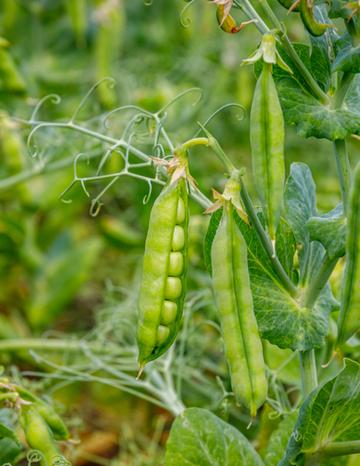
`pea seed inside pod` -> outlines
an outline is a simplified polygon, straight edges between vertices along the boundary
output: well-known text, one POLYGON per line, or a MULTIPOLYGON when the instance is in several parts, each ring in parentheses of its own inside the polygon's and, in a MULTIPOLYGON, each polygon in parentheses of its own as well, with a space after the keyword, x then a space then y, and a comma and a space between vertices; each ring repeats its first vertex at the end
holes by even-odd
POLYGON ((185 207, 183 199, 180 197, 178 202, 177 209, 177 213, 176 222, 177 224, 181 224, 185 221, 186 215, 185 207))
POLYGON ((176 225, 174 229, 172 241, 172 250, 175 251, 179 251, 184 248, 185 242, 185 235, 183 227, 176 225))
POLYGON ((177 314, 177 309, 178 307, 176 303, 172 301, 166 300, 165 300, 163 304, 161 315, 161 323, 165 325, 168 325, 175 321, 177 314))
POLYGON ((180 252, 172 252, 170 253, 169 262, 168 275, 173 276, 179 276, 182 274, 184 267, 184 261, 183 254, 180 252))
POLYGON ((165 299, 174 300, 178 299, 181 295, 182 291, 182 283, 180 278, 174 277, 167 277, 166 282, 165 289, 165 293, 164 295, 165 299))
POLYGON ((157 334, 157 343, 160 344, 164 342, 168 337, 170 332, 169 328, 163 325, 161 325, 158 327, 157 334))

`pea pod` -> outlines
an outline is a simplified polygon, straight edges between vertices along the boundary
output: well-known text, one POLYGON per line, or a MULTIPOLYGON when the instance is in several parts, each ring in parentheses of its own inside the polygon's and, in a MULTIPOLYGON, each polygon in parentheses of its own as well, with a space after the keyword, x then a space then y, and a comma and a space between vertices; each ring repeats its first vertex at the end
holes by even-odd
POLYGON ((339 317, 338 326, 339 331, 338 336, 339 343, 344 343, 356 332, 360 329, 360 233, 360 163, 358 163, 355 170, 352 185, 349 196, 347 233, 346 242, 346 263, 344 275, 341 302, 341 309, 339 317))
POLYGON ((252 156, 252 166, 256 188, 262 204, 271 238, 274 239, 278 223, 279 223, 283 197, 285 172, 284 155, 284 122, 283 115, 276 88, 272 75, 271 63, 263 63, 263 68, 260 76, 257 82, 252 103, 250 119, 250 140, 252 156))
MULTIPOLYGON (((94 48, 94 54, 96 75, 99 80, 114 75, 114 66, 120 55, 121 51, 123 32, 125 22, 123 0, 114 0, 110 2, 105 0, 96 0, 97 7, 95 15, 98 21, 98 26, 95 39, 94 48)), ((99 98, 102 105, 107 108, 113 108, 117 101, 117 96, 114 88, 102 83, 97 89, 99 98)))
POLYGON ((26 86, 24 81, 18 70, 16 65, 13 59, 8 50, 7 50, 10 44, 6 39, 0 37, 0 91, 5 92, 12 92, 21 94, 26 91, 26 86))
POLYGON ((319 36, 323 35, 330 26, 329 24, 321 23, 316 20, 314 16, 313 7, 313 0, 300 0, 299 9, 301 18, 306 28, 311 35, 315 36, 319 36))
POLYGON ((262 345, 254 312, 247 261, 247 247, 244 239, 235 223, 233 207, 230 201, 225 201, 222 217, 213 241, 211 252, 213 285, 216 303, 219 313, 225 349, 226 358, 229 366, 232 386, 236 399, 250 410, 251 416, 254 417, 258 408, 265 402, 267 394, 267 382, 265 374, 265 368, 262 345))
POLYGON ((146 240, 139 303, 139 320, 137 336, 138 341, 140 366, 144 366, 148 362, 161 356, 172 344, 177 334, 181 322, 185 290, 185 280, 187 265, 188 221, 188 196, 185 178, 182 177, 167 184, 155 202, 151 212, 148 231, 146 240))
POLYGON ((20 386, 16 386, 17 391, 21 397, 23 399, 31 403, 31 404, 41 416, 51 430, 53 435, 55 439, 60 440, 65 440, 69 438, 69 432, 64 422, 51 405, 50 405, 24 388, 20 386))
POLYGON ((82 47, 85 45, 85 41, 87 24, 87 0, 67 0, 66 5, 67 9, 72 25, 73 30, 75 34, 77 46, 82 47))
POLYGON ((30 405, 31 406, 23 406, 21 410, 21 424, 22 424, 27 442, 32 449, 39 451, 42 455, 41 466, 49 466, 55 463, 56 460, 61 456, 51 432, 42 416, 34 406, 30 405))

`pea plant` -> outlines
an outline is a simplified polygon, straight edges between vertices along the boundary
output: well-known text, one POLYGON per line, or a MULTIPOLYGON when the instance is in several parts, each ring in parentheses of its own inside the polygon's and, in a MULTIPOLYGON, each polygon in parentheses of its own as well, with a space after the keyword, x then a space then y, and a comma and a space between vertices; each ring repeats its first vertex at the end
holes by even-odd
MULTIPOLYGON (((135 324, 136 332, 124 328, 116 343, 106 344, 115 317, 99 337, 80 340, 41 339, 1 340, 1 350, 17 351, 30 350, 38 364, 52 371, 28 373, 71 383, 75 380, 98 381, 125 390, 171 412, 175 418, 166 444, 165 466, 198 465, 326 465, 353 464, 351 455, 360 454, 360 367, 358 362, 360 307, 360 161, 349 155, 350 141, 360 140, 360 5, 357 1, 278 0, 289 16, 299 13, 299 26, 304 26, 309 43, 293 43, 287 30, 287 18, 277 17, 280 10, 266 0, 216 0, 203 2, 202 8, 214 9, 214 31, 245 40, 248 29, 256 28, 260 36, 252 54, 242 59, 242 66, 252 66, 257 80, 251 104, 249 136, 252 160, 251 178, 257 195, 248 194, 249 173, 233 162, 209 128, 211 120, 222 117, 220 110, 198 125, 197 133, 175 145, 167 130, 167 118, 173 104, 202 91, 190 88, 155 113, 133 105, 121 106, 88 121, 80 121, 80 113, 91 94, 106 84, 101 80, 90 90, 68 121, 42 121, 39 115, 44 105, 59 102, 58 95, 47 96, 38 103, 29 119, 12 119, 28 131, 28 147, 35 163, 32 169, 0 182, 0 190, 47 172, 73 165, 73 181, 60 197, 70 203, 72 189, 78 185, 91 200, 90 214, 98 215, 104 195, 121 177, 130 177, 150 187, 144 202, 150 202, 154 184, 162 188, 151 209, 139 287, 121 315, 122 323, 135 324), (316 187, 310 168, 300 161, 292 164, 286 173, 285 132, 292 125, 300 137, 325 139, 331 142, 342 202, 326 213, 317 210, 316 187), (228 375, 198 361, 197 367, 185 358, 197 345, 187 344, 192 311, 212 304, 216 308, 215 328, 219 322, 230 383, 222 382, 228 375), (204 260, 209 276, 209 289, 187 292, 187 276, 192 273, 189 264, 189 226, 193 201, 210 217, 204 241, 204 260), (194 392, 207 386, 222 399, 234 399, 233 418, 240 410, 249 429, 264 424, 256 440, 237 429, 231 419, 223 419, 204 407, 188 407, 182 396, 182 385, 188 382, 194 392), (199 145, 212 153, 223 165, 226 175, 222 192, 214 190, 212 201, 202 191, 191 173, 191 159, 199 145), (69 131, 87 137, 83 152, 56 162, 49 161, 49 138, 58 131, 69 131), (45 350, 77 353, 76 366, 50 361, 37 353, 45 350), (301 386, 280 378, 283 368, 300 372, 301 386), (114 136, 114 116, 128 115, 122 137, 114 136), (337 300, 330 285, 335 273, 341 273, 341 292, 337 300), (113 158, 118 161, 118 170, 110 172, 105 170, 113 158), (282 362, 274 366, 274 355, 282 362), (128 311, 137 308, 130 319, 128 311)), ((17 407, 29 446, 40 452, 43 464, 66 461, 59 453, 56 440, 68 440, 68 431, 52 407, 26 389, 1 378, 1 396, 17 407)), ((196 0, 187 1, 180 18, 186 27, 189 12, 196 0)))

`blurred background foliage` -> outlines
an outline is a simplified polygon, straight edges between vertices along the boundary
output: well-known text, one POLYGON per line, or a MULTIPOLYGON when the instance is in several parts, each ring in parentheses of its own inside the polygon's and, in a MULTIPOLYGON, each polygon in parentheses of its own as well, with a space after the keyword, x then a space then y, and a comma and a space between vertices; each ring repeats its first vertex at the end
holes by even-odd
MULTIPOLYGON (((42 121, 67 120, 94 83, 105 77, 113 77, 117 85, 100 84, 81 110, 79 120, 96 120, 102 113, 123 105, 136 104, 154 113, 186 89, 197 87, 202 89, 202 100, 197 103, 197 96, 189 94, 169 109, 166 126, 173 143, 181 143, 198 130, 197 121, 204 121, 214 112, 227 103, 242 104, 244 111, 229 107, 214 117, 209 128, 236 163, 250 169, 248 119, 255 79, 252 68, 239 65, 257 47, 260 38, 253 25, 234 36, 222 33, 217 24, 213 5, 204 0, 199 0, 183 13, 183 0, 154 0, 150 6, 139 0, 0 0, 0 339, 77 335, 106 346, 111 341, 133 349, 137 282, 149 212, 158 189, 154 188, 150 202, 144 205, 143 200, 149 190, 145 182, 121 177, 102 198, 103 207, 95 217, 89 214, 90 200, 78 186, 66 196, 72 203, 61 202, 60 195, 72 182, 73 168, 69 161, 80 152, 96 156, 102 148, 79 133, 51 128, 39 132, 37 157, 31 157, 25 141, 30 129, 20 119, 28 120, 37 102, 46 95, 55 93, 61 96, 61 103, 46 102, 40 112, 42 121)), ((89 384, 76 383, 75 375, 69 384, 56 383, 50 376, 32 380, 41 393, 53 394, 72 427, 74 438, 81 438, 82 443, 71 447, 73 462, 80 464, 159 465, 163 456, 163 447, 172 417, 166 410, 111 386, 95 381, 89 384)), ((187 308, 187 323, 180 340, 181 354, 176 370, 187 368, 182 377, 182 399, 186 404, 210 407, 225 418, 230 417, 252 439, 256 433, 260 452, 277 421, 269 416, 270 406, 247 432, 248 418, 233 406, 232 398, 227 396, 228 385, 217 325, 207 321, 215 318, 209 291, 209 280, 202 260, 202 242, 208 219, 197 205, 192 204, 189 290, 196 298, 187 308), (216 381, 216 374, 225 380, 225 387, 216 381), (199 299, 195 290, 204 290, 199 299)), ((286 153, 288 166, 294 160, 309 163, 317 184, 319 209, 326 212, 340 200, 330 142, 300 139, 292 128, 287 128, 286 153)), ((299 376, 293 355, 267 345, 268 364, 274 372, 273 397, 280 404, 285 397, 278 393, 278 381, 293 389, 295 400, 299 376)), ((191 156, 191 170, 201 189, 210 197, 212 188, 221 189, 224 179, 222 167, 206 149, 198 149, 191 156)), ((21 377, 19 370, 41 370, 51 374, 53 368, 35 354, 0 352, 0 362, 10 367, 14 377, 21 377)), ((296 14, 289 15, 273 0, 272 6, 284 21, 293 40, 304 41, 304 33, 296 14)), ((129 117, 124 114, 111 125, 112 134, 120 134, 129 117)), ((107 170, 113 172, 122 168, 119 159, 111 158, 107 170)), ((68 364, 61 357, 51 356, 54 364, 68 364)), ((340 269, 334 280, 335 294, 339 285, 340 269)), ((95 192, 101 191, 101 183, 94 183, 95 192)), ((90 162, 86 170, 92 174, 95 169, 90 162)), ((238 21, 246 19, 235 11, 238 21)), ((129 370, 135 370, 134 357, 129 370)), ((80 371, 91 370, 85 364, 80 371)))

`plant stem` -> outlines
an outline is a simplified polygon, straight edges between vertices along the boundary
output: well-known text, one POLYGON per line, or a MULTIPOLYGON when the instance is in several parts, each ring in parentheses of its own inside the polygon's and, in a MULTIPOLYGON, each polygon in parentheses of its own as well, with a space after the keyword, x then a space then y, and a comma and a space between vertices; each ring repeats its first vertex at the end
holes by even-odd
POLYGON ((309 350, 307 351, 299 352, 300 362, 301 375, 302 385, 303 398, 307 397, 311 391, 312 391, 318 386, 316 363, 314 350, 309 350))
POLYGON ((348 154, 345 140, 336 140, 334 143, 334 152, 336 163, 342 198, 344 211, 346 212, 347 208, 347 200, 350 184, 350 166, 348 154))
MULTIPOLYGON (((150 157, 140 150, 130 144, 126 141, 121 139, 120 140, 97 132, 72 122, 56 123, 49 123, 41 121, 28 121, 19 119, 18 121, 25 125, 32 126, 45 127, 50 126, 65 129, 69 129, 77 131, 99 140, 118 147, 122 147, 131 152, 137 157, 145 162, 148 162, 150 157)), ((202 207, 206 209, 212 205, 211 201, 195 186, 190 185, 190 194, 194 201, 198 203, 202 207)), ((163 174, 167 175, 164 168, 163 174)))
MULTIPOLYGON (((12 339, 0 340, 0 352, 14 352, 34 350, 35 351, 43 351, 81 353, 85 347, 98 354, 118 354, 112 346, 97 344, 79 340, 71 340, 32 338, 20 338, 18 339, 12 339)), ((132 357, 134 353, 128 352, 126 354, 122 354, 122 356, 127 356, 132 357)))
POLYGON ((263 246, 282 285, 289 293, 292 297, 296 297, 298 293, 297 288, 290 279, 276 255, 271 241, 263 227, 258 217, 254 207, 247 191, 245 184, 241 181, 241 189, 240 194, 247 213, 258 235, 259 239, 263 246))
POLYGON ((330 259, 328 255, 326 254, 319 269, 317 273, 308 286, 305 292, 303 299, 303 303, 304 307, 311 309, 315 303, 319 295, 326 284, 330 276, 336 265, 338 258, 336 257, 330 259))
POLYGON ((334 442, 330 443, 324 447, 320 450, 327 456, 338 456, 356 454, 360 453, 360 440, 355 440, 351 441, 346 441, 334 442))
POLYGON ((321 88, 313 77, 300 58, 287 35, 283 34, 280 39, 281 43, 285 50, 292 60, 299 72, 305 80, 307 84, 311 90, 313 94, 318 100, 324 104, 329 104, 329 98, 325 92, 321 88))
MULTIPOLYGON (((0 190, 3 190, 11 188, 16 185, 43 174, 53 172, 73 165, 74 161, 74 157, 69 157, 52 163, 40 165, 36 165, 32 168, 8 177, 0 181, 0 190)), ((102 151, 96 150, 96 151, 87 153, 88 159, 96 158, 102 155, 102 151)))

